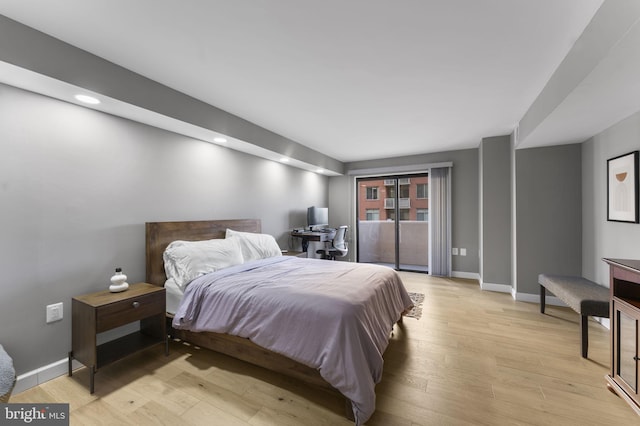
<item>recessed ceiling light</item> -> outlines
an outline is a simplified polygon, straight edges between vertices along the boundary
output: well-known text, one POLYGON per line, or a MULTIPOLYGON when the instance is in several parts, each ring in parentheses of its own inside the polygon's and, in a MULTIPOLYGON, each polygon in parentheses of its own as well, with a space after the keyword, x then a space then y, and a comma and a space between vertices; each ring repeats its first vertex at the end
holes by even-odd
POLYGON ((86 95, 78 94, 79 95, 75 95, 75 99, 81 102, 94 105, 100 103, 100 100, 94 97, 86 95))
POLYGON ((315 171, 318 173, 324 173, 325 171, 324 169, 320 168, 315 171))
POLYGON ((287 163, 285 162, 289 162, 289 159, 285 157, 284 157, 280 159, 280 162, 287 163))
POLYGON ((216 137, 212 140, 214 140, 214 142, 219 143, 226 143, 227 141, 227 139, 222 137, 216 137))

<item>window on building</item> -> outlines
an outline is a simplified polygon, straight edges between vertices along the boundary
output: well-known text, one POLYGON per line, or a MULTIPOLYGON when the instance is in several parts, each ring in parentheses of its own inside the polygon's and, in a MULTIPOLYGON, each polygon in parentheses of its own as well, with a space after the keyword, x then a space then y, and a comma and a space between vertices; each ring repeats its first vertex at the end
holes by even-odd
POLYGON ((395 186, 390 186, 386 188, 387 194, 387 198, 395 198, 396 195, 395 186))
POLYGON ((428 186, 427 182, 422 184, 417 184, 417 198, 420 199, 427 199, 428 197, 428 186))
POLYGON ((366 219, 367 221, 376 220, 380 220, 380 213, 379 209, 366 209, 366 219))
POLYGON ((399 212, 399 220, 410 220, 410 210, 408 209, 400 209, 399 212))
POLYGON ((369 200, 377 200, 379 199, 378 188, 377 186, 374 186, 370 187, 366 187, 366 199, 369 200))
POLYGON ((410 196, 410 186, 408 185, 400 185, 399 188, 399 198, 409 198, 410 196))
POLYGON ((416 214, 417 212, 417 216, 416 220, 419 221, 428 221, 428 209, 417 209, 416 214))

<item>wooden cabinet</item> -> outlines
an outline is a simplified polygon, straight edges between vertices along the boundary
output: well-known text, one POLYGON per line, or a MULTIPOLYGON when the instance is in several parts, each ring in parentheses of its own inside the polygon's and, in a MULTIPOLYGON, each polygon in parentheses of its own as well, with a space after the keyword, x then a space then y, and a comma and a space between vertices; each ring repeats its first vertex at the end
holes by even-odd
POLYGON ((638 392, 638 378, 640 330, 640 261, 636 260, 614 259, 604 259, 610 266, 610 290, 611 298, 610 302, 611 316, 611 373, 606 377, 609 387, 621 397, 640 415, 640 398, 638 392))
POLYGON ((166 330, 166 297, 164 288, 145 283, 137 283, 130 286, 128 290, 120 293, 112 293, 107 290, 72 298, 72 349, 69 353, 69 376, 72 376, 72 360, 75 358, 89 368, 90 376, 90 392, 94 394, 94 374, 100 368, 135 352, 160 343, 165 343, 165 354, 168 354, 168 342, 166 330), (97 345, 97 334, 140 320, 140 331, 97 345))

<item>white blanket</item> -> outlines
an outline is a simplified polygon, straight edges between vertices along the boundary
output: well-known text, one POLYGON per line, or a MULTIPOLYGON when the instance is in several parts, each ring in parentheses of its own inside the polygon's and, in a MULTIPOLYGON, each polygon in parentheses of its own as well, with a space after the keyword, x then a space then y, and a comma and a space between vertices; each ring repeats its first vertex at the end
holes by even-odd
POLYGON ((382 377, 383 360, 382 355, 387 346, 391 330, 403 312, 413 305, 398 274, 390 268, 374 265, 300 258, 283 256, 245 263, 197 278, 188 285, 173 322, 174 328, 230 334, 247 338, 258 345, 317 369, 323 378, 352 402, 356 424, 363 424, 375 410, 375 385, 382 377))

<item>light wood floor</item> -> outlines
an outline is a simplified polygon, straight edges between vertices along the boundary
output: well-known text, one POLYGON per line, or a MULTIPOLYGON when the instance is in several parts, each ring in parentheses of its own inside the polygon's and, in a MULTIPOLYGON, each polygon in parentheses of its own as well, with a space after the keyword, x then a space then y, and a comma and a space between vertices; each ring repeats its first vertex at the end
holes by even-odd
MULTIPOLYGON (((579 354, 579 317, 569 309, 548 306, 546 315, 539 314, 539 305, 513 301, 510 295, 481 291, 475 281, 434 278, 422 274, 402 273, 407 290, 426 293, 422 319, 407 318, 401 327, 397 326, 385 358, 384 376, 377 388, 377 410, 368 425, 640 425, 640 418, 619 398, 607 390, 604 377, 609 367, 609 338, 607 329, 591 321, 589 359, 582 359, 579 354)), ((164 357, 159 346, 100 370, 96 376, 96 394, 89 395, 87 369, 77 370, 72 378, 64 376, 12 397, 11 402, 70 402, 71 425, 125 424, 209 425, 350 425, 344 417, 343 402, 336 396, 230 358, 172 341, 170 357, 164 357)))

